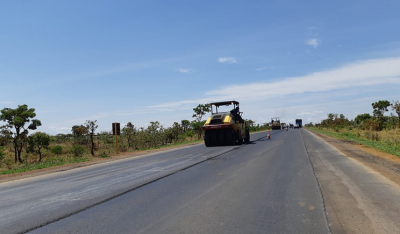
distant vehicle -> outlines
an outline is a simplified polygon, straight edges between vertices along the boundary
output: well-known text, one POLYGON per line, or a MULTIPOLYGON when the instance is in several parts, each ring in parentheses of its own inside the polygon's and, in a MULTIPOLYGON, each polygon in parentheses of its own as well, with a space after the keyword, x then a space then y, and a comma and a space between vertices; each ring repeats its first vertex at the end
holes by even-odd
POLYGON ((279 130, 281 129, 280 118, 278 117, 275 117, 271 118, 271 126, 272 130, 279 130))
POLYGON ((297 126, 298 124, 299 128, 302 128, 302 119, 296 119, 295 123, 296 123, 297 126))
POLYGON ((241 116, 242 114, 239 109, 239 102, 235 101, 228 101, 222 102, 210 103, 211 107, 211 111, 212 115, 208 119, 202 128, 205 131, 204 140, 206 147, 221 145, 235 145, 236 143, 249 142, 250 140, 249 128, 247 123, 243 119, 241 116), (233 104, 233 109, 229 112, 218 112, 218 107, 223 106, 228 106, 233 104))
POLYGON ((293 129, 294 127, 294 125, 293 124, 289 124, 289 127, 293 129))
POLYGON ((299 129, 299 125, 297 124, 295 124, 294 127, 295 130, 296 128, 299 129))

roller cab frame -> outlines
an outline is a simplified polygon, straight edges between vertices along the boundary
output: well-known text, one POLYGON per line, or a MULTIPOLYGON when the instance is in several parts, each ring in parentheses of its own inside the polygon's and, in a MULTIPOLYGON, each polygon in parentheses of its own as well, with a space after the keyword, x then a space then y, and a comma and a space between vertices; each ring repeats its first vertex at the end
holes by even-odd
POLYGON ((239 102, 235 101, 226 101, 224 102, 218 102, 210 103, 211 109, 211 115, 203 126, 202 128, 205 132, 204 137, 204 142, 207 147, 225 145, 234 145, 239 143, 248 142, 250 141, 250 137, 248 124, 243 120, 242 116, 243 112, 240 112, 239 106, 239 102), (229 106, 232 105, 233 109, 229 112, 219 112, 218 109, 221 106, 229 106))
POLYGON ((281 126, 280 119, 279 117, 275 117, 271 118, 271 126, 272 130, 281 130, 281 126))

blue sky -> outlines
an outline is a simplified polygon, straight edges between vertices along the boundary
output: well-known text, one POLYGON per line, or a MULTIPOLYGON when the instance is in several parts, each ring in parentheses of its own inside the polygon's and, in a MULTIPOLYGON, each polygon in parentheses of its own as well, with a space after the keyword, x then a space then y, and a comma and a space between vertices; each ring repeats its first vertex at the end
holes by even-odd
POLYGON ((260 123, 269 122, 271 117, 279 116, 284 122, 293 122, 297 118, 303 118, 304 122, 319 122, 330 113, 341 113, 352 119, 359 113, 372 113, 371 103, 380 100, 399 100, 400 74, 400 2, 396 1, 185 1, 70 1, 1 1, 0 6, 0 108, 9 107, 14 108, 23 103, 36 109, 37 117, 44 124, 38 130, 53 134, 70 132, 72 125, 82 124, 87 120, 98 120, 98 131, 110 130, 112 121, 125 124, 129 121, 138 127, 144 127, 151 121, 159 121, 166 127, 185 119, 192 120, 192 109, 200 103, 233 99, 239 101, 245 118, 252 119, 260 123))

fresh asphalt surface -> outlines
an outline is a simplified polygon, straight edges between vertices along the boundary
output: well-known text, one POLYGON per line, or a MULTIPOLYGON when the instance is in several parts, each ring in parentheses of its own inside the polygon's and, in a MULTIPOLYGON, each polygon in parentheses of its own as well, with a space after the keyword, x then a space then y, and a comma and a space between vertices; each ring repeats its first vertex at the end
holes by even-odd
POLYGON ((203 144, 140 157, 121 160, 103 164, 11 182, 0 183, 0 233, 204 233, 330 233, 345 233, 351 231, 348 226, 369 227, 369 233, 398 233, 400 209, 399 199, 386 199, 392 196, 400 196, 400 189, 377 174, 352 161, 348 162, 340 159, 348 159, 304 129, 285 131, 272 131, 271 140, 266 139, 267 132, 251 134, 251 142, 248 144, 207 148, 203 144), (354 222, 364 219, 365 224, 354 223, 350 220, 341 218, 341 213, 351 212, 354 222), (348 208, 341 206, 336 210, 335 202, 346 202, 348 208), (378 203, 381 194, 384 194, 385 202, 378 203), (355 174, 353 170, 365 174, 366 178, 355 174), (334 195, 325 193, 335 192, 337 187, 342 189, 334 195), (381 219, 389 220, 380 224, 381 219), (385 212, 385 208, 390 208, 389 212, 385 212))

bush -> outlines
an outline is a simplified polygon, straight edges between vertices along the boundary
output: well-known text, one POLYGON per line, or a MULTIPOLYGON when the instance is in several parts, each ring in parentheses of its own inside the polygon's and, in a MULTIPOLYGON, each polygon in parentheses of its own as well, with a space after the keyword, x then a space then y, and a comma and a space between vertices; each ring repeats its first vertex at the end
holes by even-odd
POLYGON ((58 145, 56 146, 55 146, 51 148, 51 152, 56 155, 58 155, 62 154, 62 146, 58 145))
POLYGON ((0 146, 0 162, 2 160, 4 156, 3 148, 4 147, 0 146))
POLYGON ((400 126, 399 122, 399 118, 395 116, 385 116, 385 123, 384 125, 385 129, 395 129, 400 126))
POLYGON ((105 151, 98 157, 102 158, 106 158, 110 157, 105 151))
POLYGON ((5 163, 8 170, 12 170, 13 169, 14 161, 12 159, 8 158, 7 158, 4 163, 5 163))
POLYGON ((378 133, 370 132, 365 132, 364 134, 366 139, 367 138, 369 140, 375 141, 379 141, 380 139, 380 137, 378 133))
POLYGON ((341 129, 338 127, 334 127, 334 131, 338 133, 341 132, 339 130, 341 129))
POLYGON ((81 157, 83 155, 84 151, 84 147, 79 145, 73 145, 71 149, 71 153, 72 153, 74 157, 81 157))
POLYGON ((377 131, 381 130, 381 129, 380 125, 378 121, 374 119, 369 119, 364 122, 363 121, 362 128, 363 129, 364 129, 372 131, 377 131))

